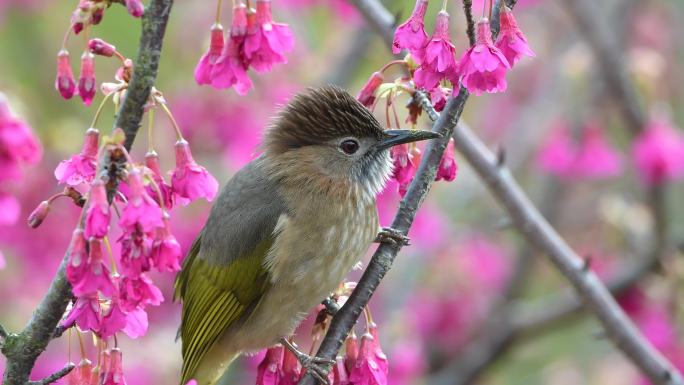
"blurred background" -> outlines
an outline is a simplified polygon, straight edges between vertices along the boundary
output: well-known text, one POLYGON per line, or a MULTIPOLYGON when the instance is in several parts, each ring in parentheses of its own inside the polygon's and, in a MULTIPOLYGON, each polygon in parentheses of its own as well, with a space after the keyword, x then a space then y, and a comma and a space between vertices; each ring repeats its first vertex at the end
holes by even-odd
MULTIPOLYGON (((566 0, 520 0, 513 12, 537 57, 523 59, 508 76, 509 87, 506 93, 470 98, 462 118, 493 149, 505 149, 506 164, 547 218, 617 294, 621 304, 658 349, 684 370, 684 341, 681 337, 684 224, 683 185, 675 180, 657 188, 660 210, 653 210, 653 191, 641 181, 632 156, 633 135, 620 103, 608 85, 590 40, 566 0), (560 166, 557 158, 572 153, 573 166, 560 166)), ((563 278, 510 227, 506 216, 466 163, 457 155, 459 171, 456 181, 435 183, 410 233, 412 246, 404 248, 370 304, 390 366, 389 384, 639 384, 647 382, 608 341, 593 318, 582 313, 563 278)), ((168 27, 157 84, 166 97, 199 163, 206 166, 221 183, 255 156, 263 129, 279 106, 304 87, 328 83, 340 84, 355 95, 371 74, 391 59, 391 52, 351 4, 343 0, 273 0, 275 20, 290 24, 295 34, 295 47, 287 63, 266 74, 250 74, 255 86, 247 96, 196 85, 192 70, 207 46, 216 4, 177 0, 168 27)), ((0 191, 16 198, 22 207, 17 221, 0 221, 0 321, 10 330, 20 330, 45 292, 61 260, 77 220, 77 207, 60 199, 39 229, 29 229, 24 220, 39 202, 60 191, 52 174, 59 161, 80 150, 82 139, 103 94, 87 108, 77 98, 62 100, 54 89, 55 59, 76 1, 0 0, 0 87, 15 114, 31 124, 43 147, 42 161, 24 168, 21 179, 0 184, 0 191)), ((593 4, 593 20, 619 55, 620 70, 634 86, 644 115, 683 126, 684 4, 679 0, 609 0, 593 4)), ((181 307, 171 301, 173 274, 156 274, 152 277, 167 299, 160 307, 151 309, 148 335, 136 340, 120 337, 127 384, 176 384, 180 368, 180 344, 174 341, 181 307)), ((90 33, 115 45, 124 56, 135 58, 140 24, 116 4, 90 33)), ((171 227, 186 251, 202 225, 211 205, 203 201, 176 209, 171 227)), ((76 337, 64 335, 40 359, 31 378, 39 379, 80 358, 76 337)), ((173 167, 173 129, 162 114, 157 114, 153 141, 165 170, 173 167)), ((460 1, 449 1, 452 38, 459 54, 468 46, 460 1)), ((258 356, 234 364, 229 383, 253 384, 258 356)), ((395 184, 390 184, 380 199, 381 224, 389 225, 400 198, 395 184)), ((96 58, 97 82, 112 81, 117 62, 100 57, 96 58)), ((414 1, 383 1, 400 22, 410 14, 414 1)), ((73 35, 68 44, 76 77, 84 40, 73 35)), ((97 128, 108 134, 113 121, 111 105, 107 105, 97 128)), ((310 322, 299 330, 300 345, 310 348, 310 322)), ((440 2, 432 1, 426 19, 429 34, 440 2)), ((141 137, 132 150, 141 159, 147 148, 141 137)), ((229 12, 224 12, 223 25, 230 25, 229 12)), ((482 3, 475 1, 476 16, 482 3)))

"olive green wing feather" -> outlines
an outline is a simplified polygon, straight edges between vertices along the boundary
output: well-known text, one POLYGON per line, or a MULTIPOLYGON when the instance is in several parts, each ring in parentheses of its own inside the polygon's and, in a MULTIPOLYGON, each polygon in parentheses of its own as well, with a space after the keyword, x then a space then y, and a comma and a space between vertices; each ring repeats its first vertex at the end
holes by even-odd
POLYGON ((273 243, 273 231, 279 218, 286 210, 273 185, 260 171, 255 161, 244 168, 227 184, 213 208, 204 229, 193 245, 184 262, 176 281, 176 297, 181 299, 183 306, 181 327, 179 333, 182 340, 183 367, 181 384, 185 384, 193 375, 208 352, 228 328, 249 316, 270 286, 269 275, 262 263, 273 243))

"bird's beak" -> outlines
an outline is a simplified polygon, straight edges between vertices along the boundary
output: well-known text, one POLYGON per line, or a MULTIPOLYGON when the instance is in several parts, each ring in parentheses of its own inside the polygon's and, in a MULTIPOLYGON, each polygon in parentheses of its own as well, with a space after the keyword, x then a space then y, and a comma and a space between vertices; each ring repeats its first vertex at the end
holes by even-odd
POLYGON ((378 144, 379 149, 384 149, 392 147, 396 145, 423 140, 441 138, 440 134, 431 131, 407 129, 398 129, 396 130, 383 130, 384 137, 378 144))

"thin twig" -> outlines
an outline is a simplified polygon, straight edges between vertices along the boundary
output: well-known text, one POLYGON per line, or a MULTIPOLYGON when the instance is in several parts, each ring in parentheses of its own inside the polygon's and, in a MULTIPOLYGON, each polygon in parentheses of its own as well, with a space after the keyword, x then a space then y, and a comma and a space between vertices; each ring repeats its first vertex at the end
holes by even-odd
POLYGON ((74 363, 69 363, 63 368, 59 371, 41 380, 37 381, 29 381, 27 385, 47 385, 55 382, 59 380, 69 374, 75 367, 74 363))
POLYGON ((476 42, 475 30, 474 25, 475 25, 472 12, 472 0, 463 0, 463 7, 467 25, 466 30, 467 35, 469 40, 470 46, 474 46, 476 42))
MULTIPOLYGON (((4 344, 2 352, 7 358, 7 362, 3 381, 3 385, 25 385, 37 359, 53 338, 57 326, 62 317, 71 298, 71 289, 65 275, 66 260, 69 254, 68 249, 47 292, 34 312, 33 317, 22 332, 8 336, 4 344)), ((115 126, 123 129, 126 134, 126 148, 130 149, 136 135, 149 95, 150 89, 156 78, 163 36, 173 0, 152 0, 146 10, 142 20, 142 31, 138 53, 133 74, 125 101, 117 117, 115 126)))

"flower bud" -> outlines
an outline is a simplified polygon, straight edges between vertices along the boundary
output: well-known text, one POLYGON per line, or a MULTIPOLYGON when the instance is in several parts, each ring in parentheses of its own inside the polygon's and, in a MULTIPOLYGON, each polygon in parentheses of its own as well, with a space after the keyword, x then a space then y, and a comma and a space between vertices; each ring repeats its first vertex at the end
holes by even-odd
POLYGON ((371 108, 375 102, 376 98, 375 93, 384 80, 382 73, 378 72, 374 72, 366 83, 359 92, 357 96, 357 100, 362 104, 368 108, 371 108))
POLYGON ((55 83, 55 87, 64 99, 70 99, 74 94, 76 85, 70 63, 69 52, 65 49, 63 49, 58 52, 57 59, 57 75, 55 83))
POLYGON ((48 215, 50 208, 50 203, 47 201, 42 201, 31 213, 28 218, 28 225, 32 228, 36 228, 40 226, 40 225, 48 215))
POLYGON ((111 57, 115 54, 116 50, 115 46, 110 44, 103 40, 98 38, 89 40, 88 45, 91 53, 98 55, 107 57, 111 57))
POLYGON ((86 106, 90 105, 96 93, 97 85, 94 69, 94 55, 89 52, 84 52, 81 58, 81 71, 78 83, 79 94, 83 102, 86 106))

